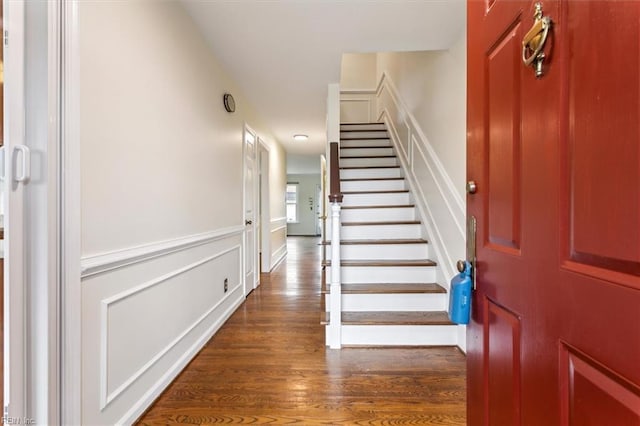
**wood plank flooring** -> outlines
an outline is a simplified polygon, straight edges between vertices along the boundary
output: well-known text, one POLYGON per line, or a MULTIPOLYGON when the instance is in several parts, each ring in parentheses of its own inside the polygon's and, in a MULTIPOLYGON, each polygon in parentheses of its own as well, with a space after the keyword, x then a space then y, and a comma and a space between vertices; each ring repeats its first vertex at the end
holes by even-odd
POLYGON ((317 238, 291 237, 288 243, 288 258, 273 273, 261 276, 262 285, 250 294, 245 302, 139 421, 139 425, 176 424, 203 425, 224 424, 375 425, 466 425, 465 384, 465 358, 457 348, 345 348, 341 350, 325 349, 324 330, 319 324, 319 314, 322 310, 320 258, 320 246, 317 238))

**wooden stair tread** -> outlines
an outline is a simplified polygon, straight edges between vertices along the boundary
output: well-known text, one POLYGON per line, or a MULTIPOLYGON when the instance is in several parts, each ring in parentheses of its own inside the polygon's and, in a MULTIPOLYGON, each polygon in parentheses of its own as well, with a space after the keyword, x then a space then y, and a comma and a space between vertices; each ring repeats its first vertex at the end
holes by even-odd
MULTIPOLYGON (((340 129, 340 132, 385 132, 388 130, 384 129, 340 129)), ((365 125, 373 125, 371 124, 362 124, 365 125)))
POLYGON ((343 182, 364 181, 378 181, 397 180, 405 180, 405 178, 403 177, 382 177, 380 178, 374 177, 370 178, 354 178, 340 179, 342 183, 343 182))
POLYGON ((341 156, 340 158, 341 160, 348 159, 367 159, 388 158, 397 158, 397 156, 395 155, 365 155, 361 156, 341 156))
POLYGON ((371 145, 360 145, 358 146, 350 146, 340 147, 341 151, 343 149, 388 149, 393 147, 391 145, 387 146, 371 145))
POLYGON ((342 222, 341 225, 344 226, 360 226, 371 225, 375 226, 390 225, 411 225, 420 224, 421 222, 417 220, 412 220, 408 221, 389 221, 367 222, 342 222))
MULTIPOLYGON (((340 261, 342 267, 357 266, 371 267, 402 266, 414 267, 429 266, 436 266, 437 264, 433 260, 427 259, 406 259, 408 260, 400 259, 401 260, 395 259, 390 260, 386 259, 361 260, 353 259, 344 259, 340 261)), ((326 260, 322 262, 322 266, 331 266, 331 260, 326 260)))
MULTIPOLYGON (((382 311, 378 312, 342 312, 341 319, 343 325, 455 325, 449 320, 447 312, 442 311, 414 312, 402 311, 382 311)), ((323 312, 321 316, 321 324, 326 325, 329 323, 329 312, 323 312)))
MULTIPOLYGON (((429 242, 424 239, 359 239, 357 240, 341 240, 341 245, 356 245, 379 244, 425 244, 429 242)), ((321 245, 331 245, 331 240, 320 242, 321 245)))
MULTIPOLYGON (((390 140, 389 136, 383 137, 369 136, 371 137, 351 137, 345 138, 341 137, 339 141, 346 141, 365 140, 390 140)), ((367 130, 359 130, 359 132, 370 132, 367 130)), ((375 132, 377 130, 371 130, 371 132, 375 132)))
POLYGON ((352 194, 368 194, 389 193, 409 193, 409 190, 372 190, 370 191, 343 191, 342 193, 343 195, 352 194))
POLYGON ((402 204, 400 205, 370 205, 346 206, 342 206, 341 209, 372 209, 393 208, 414 208, 416 204, 402 204))
MULTIPOLYGON (((341 286, 342 294, 446 294, 446 289, 436 283, 378 283, 356 284, 347 284, 343 283, 341 286)), ((328 284, 324 284, 322 291, 323 294, 328 294, 329 292, 328 284)))
POLYGON ((391 166, 383 166, 377 165, 379 166, 341 166, 340 169, 391 169, 393 168, 398 169, 401 167, 397 165, 391 166))

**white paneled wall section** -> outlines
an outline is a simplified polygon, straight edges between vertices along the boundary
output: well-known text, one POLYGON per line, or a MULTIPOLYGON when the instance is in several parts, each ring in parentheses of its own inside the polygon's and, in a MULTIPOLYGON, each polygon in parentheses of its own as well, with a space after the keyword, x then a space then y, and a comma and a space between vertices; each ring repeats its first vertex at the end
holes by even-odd
POLYGON ((341 90, 340 105, 340 122, 344 124, 353 123, 362 123, 375 122, 377 117, 376 104, 376 90, 341 90))
POLYGON ((244 300, 242 261, 244 257, 242 189, 242 131, 249 124, 266 146, 268 158, 268 237, 272 247, 267 255, 273 265, 286 255, 286 222, 285 218, 286 154, 230 76, 225 72, 179 2, 78 2, 76 19, 78 51, 68 56, 80 69, 78 104, 79 152, 80 179, 79 192, 81 218, 73 223, 81 238, 81 252, 76 259, 83 266, 80 282, 67 285, 80 287, 82 306, 67 306, 67 310, 78 309, 81 326, 76 342, 81 348, 81 359, 71 365, 74 377, 80 377, 81 390, 76 400, 64 402, 74 409, 72 424, 129 424, 134 422, 244 300), (222 94, 233 93, 239 107, 233 115, 223 110, 222 94))
POLYGON ((286 217, 280 217, 271 220, 271 247, 272 251, 271 264, 271 269, 275 268, 287 255, 287 247, 286 243, 287 231, 287 222, 286 217))
MULTIPOLYGON (((397 149, 398 155, 406 172, 408 182, 416 199, 416 203, 426 229, 427 238, 431 241, 438 265, 438 282, 447 285, 451 277, 457 273, 454 267, 456 260, 464 257, 466 237, 465 224, 465 203, 454 186, 447 172, 415 119, 400 98, 395 85, 387 74, 383 73, 377 91, 377 104, 379 118, 387 124, 391 138, 397 149)), ((461 160, 461 167, 466 167, 465 162, 461 160)))
POLYGON ((243 301, 241 259, 243 227, 236 227, 209 233, 90 257, 82 258, 83 312, 83 359, 82 384, 85 406, 84 421, 88 424, 126 424, 135 420, 181 370, 205 343, 243 301), (94 369, 99 366, 98 375, 94 369))

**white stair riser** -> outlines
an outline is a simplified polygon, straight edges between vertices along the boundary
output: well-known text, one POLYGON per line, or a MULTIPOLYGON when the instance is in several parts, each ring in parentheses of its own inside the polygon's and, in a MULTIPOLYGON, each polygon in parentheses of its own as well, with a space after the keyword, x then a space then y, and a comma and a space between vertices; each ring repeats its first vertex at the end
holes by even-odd
POLYGON ((404 225, 368 225, 346 226, 341 226, 341 238, 346 240, 351 239, 413 239, 422 237, 420 226, 420 224, 406 224, 404 225))
POLYGON ((373 178, 402 177, 401 170, 398 166, 398 168, 383 168, 375 169, 377 168, 365 169, 344 169, 340 170, 340 175, 341 179, 350 179, 373 178))
MULTIPOLYGON (((429 253, 428 244, 350 244, 341 246, 341 258, 344 260, 413 260, 429 258, 429 253)), ((331 254, 329 249, 327 259, 331 259, 331 254)))
POLYGON ((360 206, 391 205, 402 205, 411 204, 410 197, 408 192, 403 192, 399 193, 378 193, 348 194, 344 194, 342 206, 360 206))
POLYGON ((385 123, 368 123, 366 124, 340 124, 340 131, 351 130, 386 130, 385 123))
MULTIPOLYGON (((436 282, 436 274, 435 267, 431 266, 380 266, 372 267, 350 266, 342 266, 341 271, 341 281, 347 283, 387 283, 391 282, 398 283, 413 283, 436 282)), ((330 278, 331 267, 326 267, 326 276, 330 278)))
POLYGON ((379 131, 354 131, 344 132, 340 131, 340 139, 343 140, 353 139, 368 138, 375 138, 373 139, 382 138, 388 138, 388 133, 379 131))
POLYGON ((358 148, 340 149, 340 157, 351 157, 374 156, 382 156, 395 155, 393 148, 389 147, 380 147, 376 148, 358 148))
POLYGON ((373 146, 380 147, 390 147, 393 145, 389 139, 362 139, 360 140, 343 140, 339 143, 341 147, 362 147, 366 146, 369 147, 373 146))
MULTIPOLYGON (((390 311, 409 311, 413 312, 430 311, 442 311, 447 309, 448 305, 447 294, 436 294, 420 293, 414 294, 408 293, 398 294, 343 294, 341 303, 343 311, 351 312, 390 311)), ((330 312, 330 295, 325 293, 325 303, 326 311, 330 312)))
POLYGON ((407 189, 405 180, 375 180, 353 181, 341 181, 341 191, 371 191, 378 190, 382 191, 393 190, 402 190, 407 189))
POLYGON ((457 339, 457 326, 453 325, 342 325, 342 345, 384 345, 417 346, 454 346, 458 344, 457 339))
MULTIPOLYGON (((354 225, 347 224, 354 221, 348 221, 343 219, 343 223, 348 223, 340 228, 340 240, 360 240, 393 239, 411 239, 422 238, 422 231, 419 224, 415 223, 409 224, 396 224, 382 225, 378 224, 372 225, 377 221, 373 220, 361 220, 362 224, 354 225), (357 230, 352 228, 368 227, 367 229, 357 230), (352 237, 359 234, 358 238, 352 237)), ((329 219, 327 222, 327 236, 331 236, 332 223, 329 219)), ((387 219, 381 218, 382 222, 387 219)))
POLYGON ((414 207, 395 207, 391 208, 373 208, 343 209, 341 211, 341 217, 343 222, 349 222, 394 221, 403 221, 414 220, 416 215, 414 207))
POLYGON ((367 157, 363 158, 340 158, 340 167, 355 167, 364 166, 368 167, 383 166, 398 166, 398 159, 395 157, 367 157))

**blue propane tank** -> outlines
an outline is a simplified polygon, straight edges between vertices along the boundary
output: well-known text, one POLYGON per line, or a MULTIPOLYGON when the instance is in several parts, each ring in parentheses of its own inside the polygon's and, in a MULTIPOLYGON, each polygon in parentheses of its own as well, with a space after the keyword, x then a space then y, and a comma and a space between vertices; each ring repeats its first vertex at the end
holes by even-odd
POLYGON ((464 267, 459 274, 453 277, 450 283, 450 293, 449 309, 448 311, 450 320, 457 324, 468 324, 470 317, 471 296, 472 284, 472 280, 471 276, 472 272, 472 265, 467 261, 464 262, 464 267))

